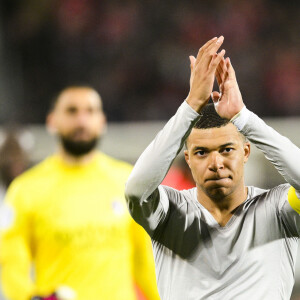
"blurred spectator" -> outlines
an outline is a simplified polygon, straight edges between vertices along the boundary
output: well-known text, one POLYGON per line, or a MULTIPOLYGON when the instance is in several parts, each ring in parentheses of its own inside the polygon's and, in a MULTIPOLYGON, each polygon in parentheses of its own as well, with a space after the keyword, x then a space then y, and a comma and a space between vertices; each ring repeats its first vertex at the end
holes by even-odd
MULTIPOLYGON (((300 67, 299 52, 300 47, 298 17, 300 10, 300 3, 296 1, 283 1, 255 0, 248 2, 235 0, 225 1, 154 1, 122 0, 105 1, 89 0, 39 1, 1 0, 4 53, 9 53, 10 63, 19 74, 22 82, 16 86, 22 96, 16 99, 19 109, 17 116, 20 121, 34 123, 43 121, 42 117, 46 111, 45 101, 59 88, 74 82, 89 82, 102 91, 107 111, 111 121, 125 121, 166 119, 174 112, 173 108, 183 100, 188 88, 184 80, 189 72, 188 55, 197 53, 199 45, 209 38, 224 33, 227 55, 234 56, 240 86, 249 103, 248 107, 264 117, 281 114, 295 115, 300 113, 299 98, 299 90, 296 85, 300 67), (288 100, 290 106, 288 111, 283 111, 280 102, 281 96, 288 100), (25 114, 24 109, 29 105, 32 109, 25 114), (142 106, 136 104, 142 102, 142 106)), ((14 82, 16 71, 9 79, 14 82)))
POLYGON ((29 165, 29 161, 26 153, 25 152, 18 139, 18 133, 15 131, 8 130, 6 134, 5 139, 0 149, 0 170, 1 190, 0 188, 1 194, 1 199, 2 199, 8 187, 15 177, 16 177, 22 173, 27 169, 29 165))
POLYGON ((300 113, 300 86, 299 82, 300 76, 300 64, 297 64, 300 60, 299 52, 291 46, 289 49, 284 49, 274 54, 273 64, 266 69, 264 75, 264 79, 265 89, 264 94, 266 98, 272 100, 267 104, 267 108, 277 115, 283 116, 286 115, 294 115, 300 113))

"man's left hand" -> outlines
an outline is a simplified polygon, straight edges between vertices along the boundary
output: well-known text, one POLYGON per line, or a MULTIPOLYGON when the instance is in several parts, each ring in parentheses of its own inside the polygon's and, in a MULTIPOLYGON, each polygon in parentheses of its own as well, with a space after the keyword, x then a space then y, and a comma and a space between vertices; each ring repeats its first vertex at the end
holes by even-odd
POLYGON ((216 77, 219 87, 220 92, 216 91, 212 92, 212 99, 215 105, 215 108, 220 117, 228 119, 232 119, 236 114, 240 112, 244 105, 242 97, 237 81, 234 69, 233 68, 230 60, 228 57, 225 59, 223 58, 219 64, 216 70, 216 77))

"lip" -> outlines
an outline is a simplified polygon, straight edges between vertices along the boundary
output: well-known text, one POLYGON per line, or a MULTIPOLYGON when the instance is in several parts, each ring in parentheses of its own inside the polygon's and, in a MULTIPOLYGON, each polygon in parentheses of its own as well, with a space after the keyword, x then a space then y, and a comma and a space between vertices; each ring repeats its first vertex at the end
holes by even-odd
POLYGON ((74 134, 73 133, 72 138, 75 140, 89 140, 90 138, 90 134, 86 132, 78 132, 74 134))
POLYGON ((214 182, 218 183, 227 182, 228 180, 232 180, 232 177, 230 176, 226 176, 228 177, 215 177, 206 179, 205 182, 214 182))

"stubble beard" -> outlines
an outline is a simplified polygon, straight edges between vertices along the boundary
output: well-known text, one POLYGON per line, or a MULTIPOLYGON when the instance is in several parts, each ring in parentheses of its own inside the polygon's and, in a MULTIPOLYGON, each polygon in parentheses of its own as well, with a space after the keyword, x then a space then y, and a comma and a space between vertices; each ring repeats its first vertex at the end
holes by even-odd
POLYGON ((63 148, 67 153, 75 157, 79 157, 89 153, 95 149, 99 141, 99 137, 95 137, 89 140, 85 141, 75 141, 72 139, 68 137, 63 136, 59 136, 60 141, 63 148))

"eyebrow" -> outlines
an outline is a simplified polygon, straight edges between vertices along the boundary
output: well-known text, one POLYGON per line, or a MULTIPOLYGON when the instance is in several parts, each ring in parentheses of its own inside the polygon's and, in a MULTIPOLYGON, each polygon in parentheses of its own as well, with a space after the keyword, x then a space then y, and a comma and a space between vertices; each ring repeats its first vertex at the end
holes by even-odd
MULTIPOLYGON (((229 142, 224 144, 223 144, 217 147, 220 148, 225 148, 229 146, 233 146, 237 144, 233 142, 229 142)), ((193 148, 193 151, 197 151, 200 150, 205 151, 209 151, 210 149, 206 147, 196 146, 198 147, 193 148)))

